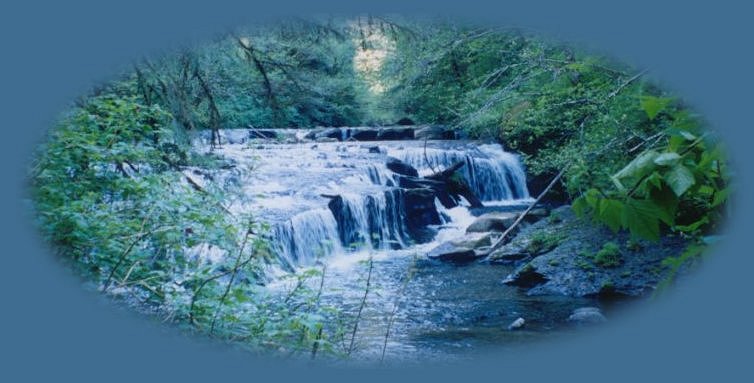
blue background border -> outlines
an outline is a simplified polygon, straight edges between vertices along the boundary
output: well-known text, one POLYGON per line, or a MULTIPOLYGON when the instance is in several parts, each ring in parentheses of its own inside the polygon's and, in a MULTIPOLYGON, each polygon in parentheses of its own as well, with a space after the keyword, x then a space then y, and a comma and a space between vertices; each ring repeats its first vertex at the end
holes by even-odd
POLYGON ((109 4, 79 1, 41 3, 3 4, 0 13, 0 105, 3 137, 2 155, 2 260, 0 264, 0 353, 0 375, 3 381, 32 380, 52 381, 225 380, 295 379, 307 381, 314 378, 376 380, 394 379, 451 380, 459 379, 629 381, 648 379, 723 381, 751 379, 752 323, 751 273, 753 260, 748 219, 752 216, 750 194, 751 131, 753 78, 751 10, 734 2, 716 1, 704 5, 653 1, 608 2, 502 1, 491 4, 467 0, 461 2, 380 0, 369 5, 335 1, 299 2, 275 0, 257 3, 230 1, 155 3, 148 1, 132 0, 109 4), (185 337, 171 329, 111 306, 97 295, 85 292, 42 246, 30 222, 25 198, 25 168, 38 141, 68 103, 92 85, 123 69, 140 56, 195 39, 212 37, 227 27, 282 13, 350 13, 358 11, 443 14, 531 28, 558 39, 579 43, 651 71, 651 76, 682 96, 707 117, 728 143, 739 183, 728 236, 699 271, 658 302, 646 304, 611 321, 611 325, 564 341, 531 346, 515 355, 494 355, 463 367, 383 371, 305 369, 266 362, 185 337))

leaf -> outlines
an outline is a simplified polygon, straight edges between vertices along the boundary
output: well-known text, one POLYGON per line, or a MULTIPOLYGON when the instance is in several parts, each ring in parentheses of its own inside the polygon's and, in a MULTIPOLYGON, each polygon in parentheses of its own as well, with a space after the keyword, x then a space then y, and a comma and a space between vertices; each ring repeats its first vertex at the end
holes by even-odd
POLYGON ((660 166, 671 166, 677 164, 681 158, 680 154, 673 152, 666 152, 668 153, 663 153, 659 155, 654 159, 654 163, 660 166))
POLYGON ((695 184, 694 175, 688 168, 681 164, 677 164, 664 176, 667 183, 678 197, 682 196, 689 188, 695 184))
POLYGON ((672 99, 668 98, 664 98, 651 96, 642 96, 640 99, 640 103, 642 108, 645 112, 650 120, 655 118, 659 113, 669 105, 672 99))
POLYGON ((580 196, 574 200, 571 206, 571 207, 575 214, 579 217, 583 217, 585 213, 587 208, 587 204, 584 196, 580 196))
POLYGON ((623 210, 622 219, 624 226, 628 228, 633 237, 639 237, 655 241, 659 240, 659 218, 657 212, 657 206, 649 200, 630 200, 625 205, 623 210))
POLYGON ((616 180, 624 178, 635 177, 640 178, 654 170, 655 166, 654 160, 660 155, 657 151, 650 150, 638 156, 622 169, 612 176, 614 182, 620 182, 616 180))
POLYGON ((713 199, 712 206, 713 207, 715 207, 721 204, 727 200, 730 193, 730 187, 726 187, 716 192, 713 199))
POLYGON ((621 226, 622 220, 621 218, 623 213, 624 205, 621 201, 612 199, 605 199, 600 202, 599 219, 614 232, 617 232, 621 226))

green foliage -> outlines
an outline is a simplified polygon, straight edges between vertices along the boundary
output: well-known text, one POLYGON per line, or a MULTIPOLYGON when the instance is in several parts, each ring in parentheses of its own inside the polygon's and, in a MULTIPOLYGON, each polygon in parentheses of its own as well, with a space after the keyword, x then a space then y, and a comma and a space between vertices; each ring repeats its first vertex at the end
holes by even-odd
POLYGON ((724 212, 723 207, 729 192, 729 175, 722 153, 721 143, 709 137, 709 133, 700 134, 700 124, 691 119, 686 110, 668 107, 670 99, 654 100, 649 104, 643 97, 642 101, 648 116, 655 118, 661 111, 672 120, 657 136, 665 139, 664 147, 647 149, 610 177, 615 188, 590 189, 574 201, 573 206, 575 213, 582 215, 590 211, 595 219, 607 225, 615 231, 621 228, 628 229, 634 238, 659 239, 662 225, 679 232, 690 234, 713 230, 724 212))
POLYGON ((244 345, 260 351, 276 344, 309 352, 316 341, 321 352, 330 353, 329 337, 335 329, 320 331, 328 320, 338 314, 329 307, 320 306, 314 292, 302 282, 317 273, 306 273, 301 276, 302 285, 285 300, 270 296, 258 287, 264 280, 264 267, 274 259, 262 237, 252 233, 264 234, 268 226, 247 215, 231 215, 223 205, 233 188, 220 188, 208 181, 199 191, 188 182, 181 168, 189 163, 204 166, 207 171, 223 166, 222 158, 193 154, 173 135, 171 115, 158 105, 142 105, 137 97, 107 92, 90 99, 64 116, 41 148, 30 172, 33 199, 39 226, 45 238, 78 273, 97 284, 98 288, 142 309, 163 312, 166 319, 226 339, 245 339, 244 345), (220 256, 213 260, 201 255, 215 252, 220 256))

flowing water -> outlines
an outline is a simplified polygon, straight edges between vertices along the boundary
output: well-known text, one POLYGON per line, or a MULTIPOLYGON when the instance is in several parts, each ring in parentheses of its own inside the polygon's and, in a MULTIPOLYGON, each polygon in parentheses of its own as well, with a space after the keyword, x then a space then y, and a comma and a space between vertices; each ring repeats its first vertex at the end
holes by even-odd
MULTIPOLYGON (((435 360, 470 355, 488 346, 507 347, 535 338, 546 337, 565 327, 565 320, 575 307, 597 304, 587 299, 530 297, 500 282, 512 270, 510 266, 482 264, 450 265, 428 260, 425 253, 445 241, 462 236, 474 217, 465 205, 447 209, 436 200, 435 205, 441 219, 440 224, 432 226, 436 233, 430 242, 420 244, 407 230, 403 190, 396 187, 396 176, 385 165, 388 156, 396 157, 418 169, 420 175, 427 175, 461 161, 466 165, 459 171, 485 205, 508 209, 520 208, 531 202, 526 186, 525 172, 517 156, 504 150, 500 145, 460 141, 307 142, 283 143, 266 140, 248 140, 248 131, 221 131, 224 144, 214 152, 236 162, 235 168, 212 175, 215 182, 237 184, 243 189, 242 197, 229 206, 233 212, 252 212, 256 218, 271 224, 270 240, 280 264, 271 275, 299 272, 309 267, 325 268, 322 301, 353 315, 361 311, 353 354, 364 360, 381 360, 383 351, 387 360, 435 360), (505 328, 518 317, 526 318, 525 330, 509 331, 505 328), (328 204, 334 196, 341 196, 342 205, 336 215, 328 204), (363 310, 359 310, 366 291, 368 278, 369 288, 363 310), (370 275, 368 260, 373 262, 370 275)), ((270 281, 268 287, 283 291, 292 287, 283 279, 270 281)), ((198 150, 209 150, 205 137, 194 143, 198 150)))

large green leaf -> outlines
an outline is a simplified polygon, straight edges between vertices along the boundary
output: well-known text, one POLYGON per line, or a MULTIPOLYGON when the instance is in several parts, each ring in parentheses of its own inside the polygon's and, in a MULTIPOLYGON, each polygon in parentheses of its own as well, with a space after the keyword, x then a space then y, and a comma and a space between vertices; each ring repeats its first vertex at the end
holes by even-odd
POLYGON ((640 237, 646 239, 655 241, 659 239, 659 217, 656 205, 650 201, 646 200, 629 200, 624 206, 622 217, 623 225, 629 229, 633 237, 640 237))
POLYGON ((661 154, 656 151, 650 150, 638 156, 622 169, 611 177, 614 183, 615 183, 619 190, 626 190, 620 180, 627 178, 640 178, 648 174, 654 170, 656 166, 654 160, 661 154))
POLYGON ((677 196, 680 196, 687 191, 690 187, 694 185, 695 181, 693 173, 688 168, 681 164, 676 164, 666 173, 665 178, 666 182, 672 189, 677 196))
POLYGON ((605 199, 600 202, 599 219, 613 231, 616 232, 621 227, 624 205, 621 201, 612 199, 605 199))

